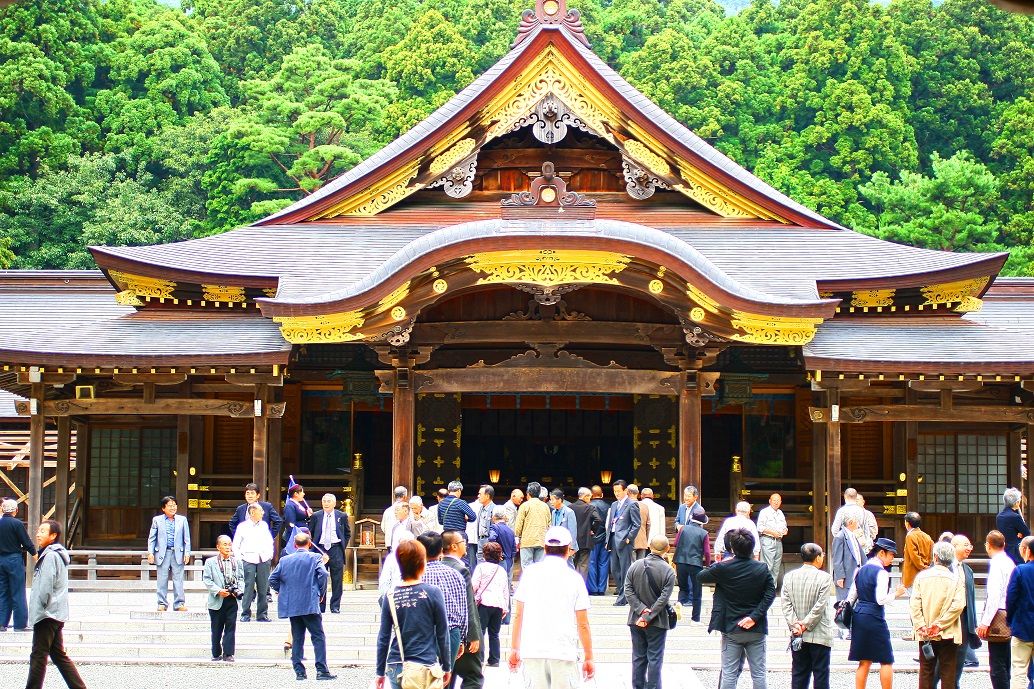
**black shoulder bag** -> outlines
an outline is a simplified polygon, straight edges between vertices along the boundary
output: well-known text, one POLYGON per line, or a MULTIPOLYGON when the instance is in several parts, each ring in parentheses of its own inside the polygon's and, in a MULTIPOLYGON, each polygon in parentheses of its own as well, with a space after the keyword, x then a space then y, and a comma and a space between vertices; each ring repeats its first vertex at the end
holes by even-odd
MULTIPOLYGON (((670 603, 666 605, 665 612, 668 618, 668 629, 675 629, 678 620, 675 608, 670 603)), ((644 570, 651 587, 656 590, 655 599, 659 597, 662 589, 657 583, 650 570, 648 564, 644 563, 644 570)))

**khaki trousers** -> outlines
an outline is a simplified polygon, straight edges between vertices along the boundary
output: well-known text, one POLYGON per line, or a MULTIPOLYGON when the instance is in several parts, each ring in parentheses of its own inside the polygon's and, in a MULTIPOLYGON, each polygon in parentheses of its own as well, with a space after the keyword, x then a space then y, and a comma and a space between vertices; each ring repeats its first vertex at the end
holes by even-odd
POLYGON ((1014 637, 1012 640, 1011 653, 1012 671, 1010 689, 1026 689, 1029 683, 1027 675, 1028 666, 1034 653, 1034 642, 1024 641, 1014 637))

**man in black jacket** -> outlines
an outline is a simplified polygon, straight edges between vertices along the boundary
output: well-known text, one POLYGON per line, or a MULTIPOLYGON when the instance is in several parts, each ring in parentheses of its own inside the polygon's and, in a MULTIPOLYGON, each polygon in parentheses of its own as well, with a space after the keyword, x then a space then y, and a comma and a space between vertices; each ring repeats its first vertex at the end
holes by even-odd
POLYGON ((25 555, 36 555, 36 546, 29 537, 24 523, 17 517, 18 502, 9 498, 2 501, 3 516, 0 520, 0 631, 6 631, 8 623, 13 618, 14 628, 18 631, 32 630, 28 624, 28 611, 25 590, 26 564, 25 555))
POLYGON ((996 516, 996 529, 1004 535, 1006 542, 1006 552, 1017 565, 1024 563, 1019 551, 1019 541, 1032 534, 1020 513, 1022 494, 1017 488, 1011 487, 1005 490, 1003 494, 1003 510, 996 516))
MULTIPOLYGON (((336 495, 328 493, 322 497, 322 510, 316 512, 310 517, 309 528, 314 548, 328 557, 327 568, 329 572, 331 585, 330 612, 336 614, 340 612, 340 603, 342 595, 345 558, 345 551, 351 536, 347 515, 336 508, 336 495)), ((327 607, 326 595, 320 601, 321 612, 325 612, 327 607)))
POLYGON ((454 686, 456 677, 461 677, 463 688, 479 689, 484 683, 482 667, 483 663, 483 652, 480 647, 482 632, 473 590, 470 570, 464 560, 468 548, 465 533, 454 530, 447 530, 442 534, 443 542, 443 554, 442 563, 455 569, 462 575, 466 583, 468 611, 472 611, 467 615, 468 625, 466 637, 466 647, 463 653, 454 663, 452 679, 449 686, 454 686))
POLYGON ((953 537, 951 542, 956 552, 956 562, 954 568, 956 575, 965 577, 966 605, 959 619, 961 625, 962 643, 957 649, 956 676, 956 685, 960 686, 960 681, 969 656, 975 660, 974 649, 979 648, 982 644, 976 633, 977 621, 977 605, 973 570, 964 562, 972 554, 973 546, 968 536, 958 534, 953 537))
POLYGON ((603 531, 603 520, 594 506, 590 504, 591 492, 587 487, 580 487, 577 493, 577 499, 570 504, 570 509, 574 512, 576 519, 576 539, 578 550, 573 557, 573 566, 587 582, 590 559, 595 542, 595 535, 603 531))
POLYGON ((727 533, 728 548, 734 553, 734 558, 716 564, 698 573, 698 580, 703 584, 716 584, 709 632, 716 630, 722 632, 722 665, 718 689, 735 689, 741 672, 744 656, 748 661, 754 689, 766 689, 766 658, 767 612, 775 597, 775 585, 767 566, 753 558, 754 537, 747 529, 734 529, 727 533))
POLYGON ((229 523, 229 534, 232 540, 235 534, 237 526, 242 522, 248 519, 248 509, 251 504, 257 503, 263 507, 263 519, 267 524, 274 539, 278 536, 283 520, 271 503, 259 500, 258 485, 254 483, 250 483, 245 486, 245 503, 239 505, 229 523))
POLYGON ((650 553, 644 558, 633 563, 630 567, 625 579, 625 594, 630 606, 628 621, 631 633, 633 650, 633 689, 655 689, 661 685, 660 680, 667 632, 670 628, 668 606, 676 581, 676 575, 663 557, 670 547, 666 536, 655 536, 650 543, 650 553))

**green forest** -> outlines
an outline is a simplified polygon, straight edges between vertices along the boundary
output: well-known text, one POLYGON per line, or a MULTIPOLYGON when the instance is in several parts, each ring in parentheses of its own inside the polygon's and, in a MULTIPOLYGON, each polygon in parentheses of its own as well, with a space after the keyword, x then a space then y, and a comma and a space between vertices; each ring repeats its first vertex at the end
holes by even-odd
MULTIPOLYGON (((0 268, 93 268, 88 245, 160 243, 219 233, 256 219, 311 193, 402 133, 462 89, 508 50, 527 0, 184 0, 178 9, 153 0, 22 1, 0 11, 0 268)), ((886 5, 860 0, 756 0, 734 13, 710 0, 569 0, 580 11, 593 49, 631 83, 714 146, 788 195, 848 227, 889 240, 932 249, 1013 252, 1005 273, 1034 276, 1034 19, 1002 12, 981 0, 894 0, 886 5)))

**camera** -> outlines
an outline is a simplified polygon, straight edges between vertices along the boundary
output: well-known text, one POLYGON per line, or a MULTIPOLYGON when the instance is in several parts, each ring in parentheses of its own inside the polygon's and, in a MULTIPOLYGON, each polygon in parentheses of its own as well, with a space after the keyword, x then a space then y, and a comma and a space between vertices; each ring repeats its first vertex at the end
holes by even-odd
POLYGON ((926 641, 921 643, 920 647, 923 657, 928 660, 932 659, 936 656, 932 644, 928 641, 926 641))
POLYGON ((243 598, 244 593, 243 586, 240 582, 236 582, 232 584, 227 586, 227 590, 231 596, 237 599, 243 598))

